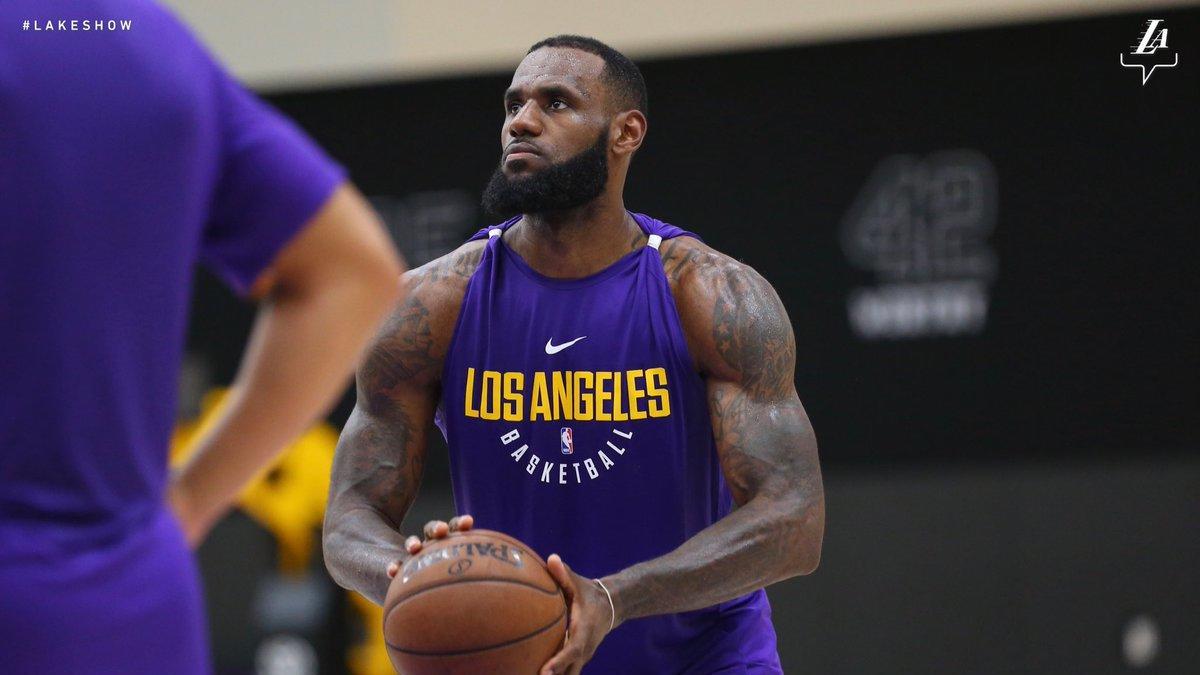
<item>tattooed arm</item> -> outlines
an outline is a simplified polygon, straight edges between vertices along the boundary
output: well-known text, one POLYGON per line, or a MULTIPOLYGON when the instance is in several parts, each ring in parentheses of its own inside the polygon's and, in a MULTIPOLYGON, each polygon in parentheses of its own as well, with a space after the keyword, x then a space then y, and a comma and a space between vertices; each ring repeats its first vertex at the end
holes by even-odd
POLYGON ((665 268, 674 282, 690 350, 708 385, 708 404, 718 456, 737 509, 666 556, 628 569, 612 581, 619 588, 618 619, 708 607, 781 580, 814 571, 820 558, 824 530, 824 498, 816 439, 795 389, 796 344, 786 310, 768 282, 750 268, 689 238, 679 237, 665 252, 665 268))
POLYGON ((815 437, 794 386, 795 346, 792 328, 783 305, 768 282, 751 269, 690 238, 680 237, 664 248, 664 266, 672 280, 691 351, 707 383, 710 414, 721 467, 738 508, 667 555, 631 567, 603 580, 613 593, 618 620, 697 609, 728 600, 783 579, 813 571, 819 562, 824 523, 824 500, 815 437))
POLYGON ((469 244, 454 253, 405 274, 401 280, 405 298, 374 339, 357 374, 357 404, 341 434, 335 456, 323 535, 325 563, 334 581, 381 604, 389 586, 388 565, 405 558, 414 549, 399 532, 400 525, 416 497, 422 477, 427 441, 439 393, 441 368, 466 283, 483 247, 469 244))
POLYGON ((547 565, 571 602, 570 635, 562 650, 541 668, 542 675, 577 674, 612 626, 643 616, 682 612, 712 606, 789 577, 813 572, 819 561, 824 525, 824 500, 815 437, 794 387, 795 345, 791 324, 776 293, 758 273, 689 237, 678 237, 663 244, 664 266, 672 286, 691 353, 707 382, 708 402, 720 464, 738 508, 664 556, 634 565, 600 580, 611 593, 612 610, 602 588, 572 572, 557 555, 551 555, 547 565))

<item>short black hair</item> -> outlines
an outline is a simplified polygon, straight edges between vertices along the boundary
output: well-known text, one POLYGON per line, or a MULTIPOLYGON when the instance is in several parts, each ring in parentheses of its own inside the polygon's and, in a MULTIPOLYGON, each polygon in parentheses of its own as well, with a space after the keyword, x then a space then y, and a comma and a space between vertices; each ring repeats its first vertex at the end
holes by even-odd
POLYGON ((594 38, 576 35, 564 34, 543 39, 528 49, 527 55, 541 48, 572 48, 599 56, 605 63, 603 78, 623 109, 637 109, 648 116, 648 96, 645 81, 641 72, 637 65, 625 55, 594 38))

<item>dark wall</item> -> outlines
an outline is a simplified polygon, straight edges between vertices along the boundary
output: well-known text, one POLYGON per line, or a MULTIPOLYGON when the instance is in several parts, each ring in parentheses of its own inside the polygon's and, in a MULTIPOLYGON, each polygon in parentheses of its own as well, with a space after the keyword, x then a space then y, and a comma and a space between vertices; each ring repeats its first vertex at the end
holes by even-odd
MULTIPOLYGON (((1121 68, 1118 55, 1136 41, 1147 17, 1142 14, 821 46, 643 62, 650 91, 650 133, 628 179, 627 205, 698 232, 712 245, 755 266, 778 288, 799 336, 799 387, 830 461, 928 457, 997 457, 1183 450, 1198 444, 1196 247, 1197 243, 1200 75, 1187 52, 1200 53, 1200 11, 1159 12, 1183 61, 1174 69, 1158 69, 1145 87, 1136 69, 1121 68), (857 297, 866 332, 851 319, 857 297)), ((444 228, 467 231, 489 219, 469 211, 498 158, 501 97, 510 73, 489 76, 278 95, 272 98, 344 163, 366 194, 392 198, 451 192, 468 213, 444 228)), ((201 344, 239 345, 209 330, 201 344)), ((207 291, 200 304, 220 301, 207 291)))
POLYGON ((1200 461, 1147 461, 1137 460, 897 468, 835 472, 829 479, 827 536, 821 569, 813 576, 776 585, 769 589, 788 673, 887 675, 901 673, 1094 675, 1128 673, 1189 673, 1200 658, 1200 641, 1195 640, 1200 609, 1200 539, 1193 534, 1200 517, 1200 461), (1155 637, 1153 658, 1141 666, 1129 657, 1147 653, 1130 644, 1139 617, 1155 637))

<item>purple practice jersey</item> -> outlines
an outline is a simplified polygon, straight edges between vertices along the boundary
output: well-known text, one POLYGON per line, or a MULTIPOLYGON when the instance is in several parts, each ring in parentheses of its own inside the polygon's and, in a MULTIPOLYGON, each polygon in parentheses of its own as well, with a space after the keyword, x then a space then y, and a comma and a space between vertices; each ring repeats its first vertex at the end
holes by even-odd
MULTIPOLYGON (((561 280, 540 275, 505 245, 502 234, 516 219, 474 235, 488 240, 479 265, 470 279, 445 364, 442 396, 437 419, 449 446, 457 512, 473 514, 479 527, 510 533, 544 556, 557 552, 580 575, 597 578, 671 551, 731 511, 732 501, 718 462, 703 380, 694 368, 658 250, 661 240, 692 234, 641 214, 632 214, 649 238, 649 245, 629 253, 605 269, 582 279, 561 280)), ((703 610, 627 621, 607 637, 583 672, 598 675, 647 675, 781 672, 766 594, 761 590, 703 610)))
POLYGON ((164 501, 168 454, 194 265, 201 260, 238 290, 245 290, 342 181, 342 171, 288 121, 237 85, 171 14, 148 2, 3 0, 0 5, 0 672, 6 675, 198 675, 209 671, 201 596, 192 558, 164 501))

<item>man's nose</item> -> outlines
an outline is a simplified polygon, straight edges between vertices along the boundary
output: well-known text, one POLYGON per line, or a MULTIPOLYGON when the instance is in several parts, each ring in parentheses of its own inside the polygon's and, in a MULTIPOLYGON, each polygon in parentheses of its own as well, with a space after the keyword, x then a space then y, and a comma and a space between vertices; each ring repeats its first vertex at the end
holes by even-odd
POLYGON ((542 123, 539 109, 535 101, 528 101, 520 107, 509 124, 509 134, 514 137, 529 136, 538 136, 542 130, 542 123))

